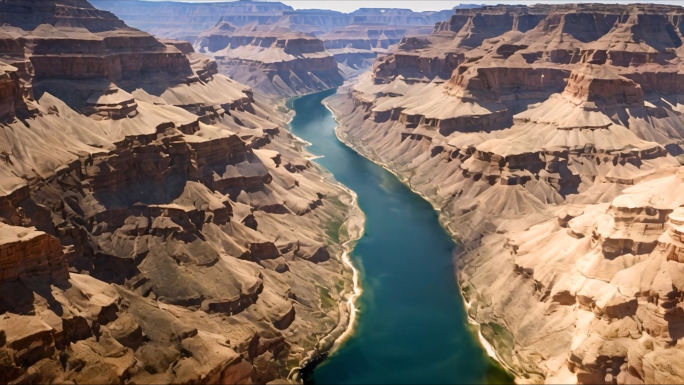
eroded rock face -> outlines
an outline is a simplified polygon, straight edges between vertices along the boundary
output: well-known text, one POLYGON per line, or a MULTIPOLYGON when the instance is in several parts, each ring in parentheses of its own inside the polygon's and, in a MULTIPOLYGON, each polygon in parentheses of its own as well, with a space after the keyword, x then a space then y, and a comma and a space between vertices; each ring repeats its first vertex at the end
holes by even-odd
POLYGON ((265 1, 197 3, 188 2, 184 3, 168 2, 161 4, 157 4, 133 0, 99 1, 95 0, 91 2, 95 7, 113 12, 129 26, 143 30, 155 36, 194 42, 199 34, 213 27, 219 22, 225 22, 238 26, 242 26, 255 23, 260 24, 269 24, 278 20, 284 13, 294 11, 292 7, 280 2, 265 1), (188 15, 193 15, 189 19, 188 15))
POLYGON ((350 13, 313 9, 294 10, 285 4, 274 2, 182 3, 175 2, 114 1, 94 1, 95 5, 111 11, 133 26, 158 36, 190 41, 200 52, 211 54, 219 64, 219 71, 260 91, 279 96, 299 95, 339 86, 343 78, 355 77, 370 66, 379 54, 385 54, 389 46, 397 43, 406 35, 429 33, 437 23, 449 19, 451 11, 414 12, 407 9, 393 9, 363 8, 350 13), (286 45, 288 52, 281 52, 286 45))
POLYGON ((153 3, 137 0, 93 0, 92 4, 98 8, 113 12, 130 26, 143 30, 157 36, 194 42, 198 35, 222 22, 240 27, 252 24, 275 24, 302 32, 312 33, 318 35, 351 25, 396 26, 419 26, 431 28, 437 23, 448 19, 452 14, 451 10, 420 12, 415 12, 408 9, 385 8, 363 8, 347 13, 323 9, 294 9, 288 5, 276 1, 222 2, 207 3, 187 2, 175 2, 153 3))
POLYGON ((681 355, 680 282, 681 172, 676 156, 681 154, 684 141, 684 116, 678 98, 684 9, 672 6, 647 6, 561 5, 557 6, 497 7, 456 11, 450 21, 437 25, 432 35, 404 38, 395 51, 377 60, 371 73, 362 76, 357 84, 328 100, 341 123, 338 136, 371 158, 386 164, 440 208, 442 224, 464 244, 463 253, 456 259, 457 273, 471 318, 480 324, 482 334, 494 347, 500 359, 524 382, 573 383, 618 383, 684 382, 681 371, 673 369, 681 355))
POLYGON ((321 36, 327 51, 331 53, 339 64, 340 69, 349 77, 357 72, 361 72, 370 67, 378 56, 387 54, 389 47, 399 43, 404 36, 408 35, 429 33, 430 28, 407 25, 401 25, 361 23, 353 24, 332 31, 321 36))
POLYGON ((87 1, 54 1, 2 3, 0 101, 0 310, 0 382, 155 383, 186 382, 229 383, 263 383, 288 377, 290 370, 342 330, 348 317, 344 299, 351 288, 351 274, 340 260, 341 246, 328 237, 346 219, 351 198, 346 191, 324 180, 283 127, 285 117, 276 113, 273 103, 253 94, 250 88, 218 73, 217 63, 195 52, 188 43, 160 40, 125 25, 110 13, 96 10, 87 1), (327 287, 330 298, 321 299, 319 286, 327 287))
POLYGON ((217 61, 220 71, 237 80, 248 83, 258 90, 267 94, 277 96, 292 96, 334 88, 342 84, 343 78, 332 55, 326 51, 322 40, 318 39, 314 35, 292 30, 286 27, 263 26, 257 25, 238 28, 223 22, 200 35, 196 44, 198 51, 213 56, 217 61))

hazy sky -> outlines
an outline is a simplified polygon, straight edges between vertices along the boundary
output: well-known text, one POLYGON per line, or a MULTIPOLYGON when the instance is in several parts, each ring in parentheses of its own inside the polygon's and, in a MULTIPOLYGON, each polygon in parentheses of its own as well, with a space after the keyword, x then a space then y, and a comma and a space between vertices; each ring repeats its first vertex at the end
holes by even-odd
MULTIPOLYGON (((491 5, 504 3, 511 4, 559 3, 593 2, 610 3, 653 3, 679 5, 684 4, 683 0, 591 0, 587 1, 581 0, 510 0, 474 0, 470 1, 436 0, 413 0, 411 1, 403 0, 295 0, 281 0, 282 2, 291 6, 296 9, 308 9, 312 8, 325 9, 331 9, 343 12, 350 12, 360 8, 368 7, 377 8, 387 7, 390 8, 407 8, 415 11, 436 10, 450 9, 461 3, 468 4, 486 4, 491 5)), ((218 0, 170 0, 173 1, 196 2, 215 2, 218 0)))

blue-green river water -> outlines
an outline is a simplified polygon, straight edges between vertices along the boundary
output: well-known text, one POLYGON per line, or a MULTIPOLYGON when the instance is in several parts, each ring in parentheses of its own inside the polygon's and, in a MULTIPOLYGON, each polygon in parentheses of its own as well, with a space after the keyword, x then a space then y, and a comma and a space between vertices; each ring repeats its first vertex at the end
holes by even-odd
POLYGON ((290 124, 291 132, 312 144, 307 150, 324 157, 314 160, 331 172, 336 179, 356 192, 359 204, 366 216, 365 234, 358 242, 351 255, 354 265, 360 269, 363 292, 356 302, 359 309, 357 327, 347 341, 316 368, 310 381, 316 384, 463 383, 500 383, 512 381, 485 352, 468 325, 463 301, 459 294, 452 262, 452 254, 455 244, 439 224, 437 215, 431 205, 404 185, 392 174, 356 153, 338 140, 334 134, 335 122, 330 111, 322 104, 322 100, 336 91, 331 90, 290 100, 289 105, 296 113, 290 124))

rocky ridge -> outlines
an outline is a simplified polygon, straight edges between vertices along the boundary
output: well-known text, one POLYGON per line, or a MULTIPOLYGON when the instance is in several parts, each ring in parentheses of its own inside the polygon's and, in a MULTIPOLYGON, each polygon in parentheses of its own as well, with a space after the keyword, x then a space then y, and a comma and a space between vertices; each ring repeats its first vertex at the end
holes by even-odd
POLYGON ((404 36, 408 35, 429 33, 430 28, 419 27, 364 24, 360 25, 353 24, 342 28, 334 30, 326 34, 321 35, 326 50, 331 53, 344 73, 346 78, 350 78, 350 74, 357 72, 361 73, 372 66, 378 56, 389 53, 389 47, 399 43, 404 36))
POLYGON ((212 28, 220 22, 226 22, 236 26, 244 26, 248 24, 267 24, 272 23, 279 19, 284 13, 294 11, 292 7, 280 2, 266 1, 242 1, 206 3, 174 2, 151 3, 146 1, 128 0, 103 1, 93 0, 92 4, 99 9, 106 10, 114 13, 129 26, 140 29, 158 37, 194 42, 200 33, 212 28))
POLYGON ((378 54, 386 53, 389 46, 398 43, 403 36, 430 32, 436 23, 447 19, 452 11, 426 12, 415 12, 405 9, 388 9, 363 8, 350 13, 312 9, 295 10, 281 3, 249 1, 221 3, 195 3, 128 1, 94 1, 95 5, 112 11, 131 25, 158 36, 189 41, 200 51, 214 57, 219 65, 219 71, 264 93, 275 96, 289 96, 305 94, 339 86, 344 78, 355 77, 370 66, 378 54))
POLYGON ((238 27, 242 27, 251 24, 278 24, 303 32, 313 33, 318 35, 354 24, 388 25, 421 26, 432 28, 437 22, 441 22, 449 18, 452 12, 448 10, 427 12, 414 12, 408 9, 385 8, 364 8, 348 13, 322 9, 295 9, 283 3, 267 1, 248 1, 201 3, 165 2, 151 3, 139 0, 93 0, 92 3, 97 7, 114 13, 131 27, 135 27, 159 37, 186 40, 192 42, 200 33, 209 29, 222 21, 238 27))
POLYGON ((193 51, 189 43, 160 40, 127 26, 110 13, 95 9, 85 0, 10 1, 0 3, 0 120, 0 382, 154 383, 158 382, 261 383, 288 378, 290 371, 316 350, 323 349, 344 329, 348 315, 344 302, 351 289, 351 273, 341 261, 341 242, 355 235, 343 226, 353 199, 347 191, 328 181, 324 173, 307 160, 299 142, 283 129, 286 117, 246 86, 217 73, 217 63, 193 51))
POLYGON ((237 28, 225 22, 221 22, 215 27, 200 34, 196 44, 197 50, 211 56, 217 61, 219 70, 232 78, 251 85, 260 92, 279 97, 292 96, 334 88, 342 84, 344 79, 333 56, 325 50, 323 42, 311 34, 296 31, 286 27, 263 25, 249 25, 241 28, 237 28))
POLYGON ((437 25, 431 35, 404 38, 393 52, 377 60, 371 72, 328 101, 340 123, 338 136, 360 152, 390 168, 439 208, 442 223, 462 244, 463 253, 456 258, 458 279, 472 319, 480 325, 482 335, 494 348, 500 361, 516 375, 518 382, 577 383, 680 383, 684 375, 675 365, 684 353, 678 343, 682 337, 680 257, 681 176, 679 157, 684 141, 684 111, 679 103, 684 9, 673 5, 575 5, 499 6, 456 11, 449 21, 437 25))

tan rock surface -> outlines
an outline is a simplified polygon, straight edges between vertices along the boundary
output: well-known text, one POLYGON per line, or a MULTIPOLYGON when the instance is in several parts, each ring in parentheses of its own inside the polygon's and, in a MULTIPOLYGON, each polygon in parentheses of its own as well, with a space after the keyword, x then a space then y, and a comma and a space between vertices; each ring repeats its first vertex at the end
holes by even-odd
POLYGON ((3 4, 0 57, 0 207, 0 382, 153 383, 185 382, 240 383, 282 380, 315 350, 319 341, 342 331, 349 317, 345 306, 331 307, 319 297, 318 285, 327 285, 332 300, 344 304, 351 289, 351 273, 341 260, 342 246, 329 237, 350 214, 350 194, 324 178, 284 127, 286 117, 276 111, 277 103, 254 94, 250 88, 217 72, 218 65, 183 42, 159 40, 80 0, 12 1, 3 4))
POLYGON ((399 42, 404 36, 430 32, 435 24, 450 18, 451 11, 414 12, 408 9, 381 8, 362 8, 349 13, 320 9, 295 9, 283 3, 258 1, 242 2, 189 3, 175 2, 115 1, 94 1, 95 6, 112 11, 130 25, 160 37, 185 40, 193 44, 198 51, 213 56, 218 63, 220 72, 269 95, 286 96, 300 95, 339 86, 343 79, 356 76, 370 66, 378 55, 385 53, 388 47, 399 42))
POLYGON ((451 10, 416 12, 407 9, 385 8, 361 8, 349 13, 344 13, 326 9, 294 9, 289 5, 276 1, 210 2, 205 3, 191 2, 175 2, 153 3, 137 0, 92 0, 94 7, 113 12, 129 25, 157 36, 194 42, 199 34, 215 26, 220 22, 226 22, 239 27, 249 24, 278 24, 303 32, 313 33, 319 35, 353 24, 404 26, 418 26, 432 29, 436 22, 447 20, 451 15, 451 10))
POLYGON ((339 136, 365 155, 390 167, 439 208, 443 225, 463 243, 463 253, 456 258, 457 273, 471 318, 480 324, 483 337, 493 345, 500 360, 514 372, 520 382, 575 383, 684 383, 677 366, 682 335, 680 243, 682 174, 675 156, 682 154, 684 120, 678 98, 684 8, 673 6, 541 5, 526 7, 489 7, 471 10, 456 10, 450 21, 439 24, 431 35, 403 39, 394 51, 374 64, 373 71, 328 101, 340 122, 339 136))
POLYGON ((249 25, 237 28, 225 22, 221 22, 213 28, 201 33, 198 38, 196 45, 198 51, 213 56, 217 61, 221 72, 239 81, 249 84, 259 91, 276 96, 290 96, 314 92, 336 87, 342 84, 343 78, 332 55, 326 51, 323 42, 312 34, 295 31, 287 27, 275 25, 249 25))

